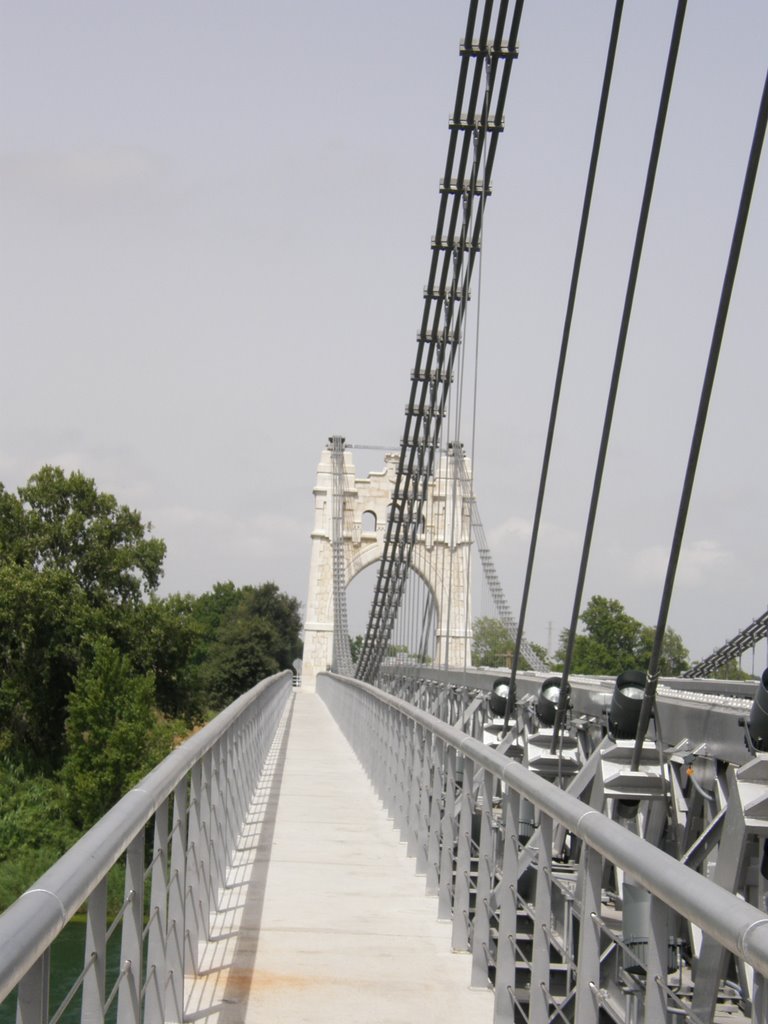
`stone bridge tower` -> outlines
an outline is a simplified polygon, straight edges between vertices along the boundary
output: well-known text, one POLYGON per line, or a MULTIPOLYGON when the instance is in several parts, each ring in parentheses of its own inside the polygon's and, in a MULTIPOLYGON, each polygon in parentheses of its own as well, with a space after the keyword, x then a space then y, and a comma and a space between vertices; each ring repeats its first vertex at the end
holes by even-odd
MULTIPOLYGON (((428 587, 435 605, 437 629, 435 658, 438 665, 460 667, 471 664, 471 612, 469 561, 471 537, 471 498, 457 473, 455 458, 443 455, 429 487, 424 509, 424 524, 414 547, 412 567, 428 587)), ((334 611, 333 607, 332 506, 333 473, 331 449, 327 447, 322 453, 314 489, 315 512, 304 632, 303 677, 304 684, 313 687, 317 673, 330 667, 333 656, 334 611)), ((351 453, 347 448, 344 452, 344 557, 347 587, 355 576, 382 557, 387 519, 393 495, 399 454, 385 454, 384 469, 357 479, 351 453)))

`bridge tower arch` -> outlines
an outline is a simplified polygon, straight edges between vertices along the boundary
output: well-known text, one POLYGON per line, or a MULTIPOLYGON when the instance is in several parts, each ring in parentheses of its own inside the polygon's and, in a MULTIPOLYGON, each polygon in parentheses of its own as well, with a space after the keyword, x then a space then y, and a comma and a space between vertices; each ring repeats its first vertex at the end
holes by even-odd
MULTIPOLYGON (((443 455, 429 487, 424 512, 424 525, 417 538, 412 557, 412 567, 428 587, 436 604, 436 663, 446 667, 462 667, 471 663, 471 604, 469 558, 471 539, 471 496, 457 471, 455 457, 443 455)), ((321 455, 314 490, 314 518, 306 608, 302 676, 305 684, 313 688, 317 673, 329 669, 333 658, 333 634, 334 628, 332 526, 333 502, 333 476, 332 453, 329 446, 321 455)), ((347 586, 359 573, 382 558, 388 515, 393 497, 399 454, 386 453, 383 469, 357 479, 351 450, 344 449, 344 519, 343 523, 345 580, 347 586)))

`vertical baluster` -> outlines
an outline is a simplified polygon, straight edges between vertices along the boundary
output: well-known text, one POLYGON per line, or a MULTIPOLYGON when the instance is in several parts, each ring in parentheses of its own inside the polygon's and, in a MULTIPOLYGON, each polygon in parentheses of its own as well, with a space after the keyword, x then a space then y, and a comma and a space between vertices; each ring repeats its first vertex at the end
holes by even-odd
POLYGON ((474 987, 488 988, 488 969, 490 954, 490 902, 495 872, 493 813, 492 803, 495 784, 493 776, 487 771, 482 771, 480 798, 482 802, 480 840, 478 856, 478 867, 474 921, 472 935, 472 961, 471 984, 474 987))
POLYGON ((470 910, 472 821, 474 806, 473 791, 475 764, 467 755, 463 756, 463 775, 460 799, 460 811, 456 871, 454 891, 452 933, 452 946, 454 950, 468 950, 470 946, 470 910))
POLYGON ((399 829, 401 842, 406 840, 406 834, 407 811, 409 791, 408 786, 408 768, 407 720, 398 713, 397 720, 397 788, 396 811, 394 820, 395 826, 399 829))
POLYGON ((581 894, 579 943, 577 959, 576 986, 576 1020, 585 1024, 598 1024, 599 1014, 599 1005, 597 997, 600 987, 600 931, 598 918, 601 902, 602 857, 583 842, 579 872, 579 890, 581 894))
POLYGON ((542 812, 540 818, 538 859, 535 894, 535 905, 529 1013, 531 1024, 546 1024, 549 1018, 550 952, 552 841, 552 819, 542 812))
POLYGON ((221 762, 222 756, 221 741, 217 741, 212 751, 211 774, 211 806, 210 835, 211 891, 211 910, 217 910, 220 905, 220 894, 224 879, 224 811, 223 782, 221 772, 221 762))
POLYGON ((209 940, 211 932, 210 925, 212 902, 213 870, 211 861, 212 845, 211 829, 212 823, 211 791, 212 785, 212 753, 210 749, 203 757, 201 769, 200 834, 197 850, 196 861, 198 865, 199 879, 200 923, 202 930, 202 937, 205 941, 209 940))
POLYGON ((16 1010, 16 1024, 47 1024, 49 1012, 50 974, 50 947, 48 947, 20 982, 18 988, 16 1010))
POLYGON ((408 818, 407 839, 407 856, 412 857, 417 857, 419 829, 419 814, 421 783, 421 769, 424 753, 424 744, 423 729, 410 719, 410 742, 411 752, 410 757, 408 818))
POLYGON ((145 998, 145 1024, 162 1024, 165 1018, 165 997, 167 981, 166 950, 167 920, 167 893, 168 802, 166 798, 158 807, 155 817, 150 891, 149 920, 146 973, 147 983, 145 998))
POLYGON ((432 895, 437 895, 439 891, 441 822, 444 799, 444 787, 445 775, 444 766, 446 753, 444 741, 435 736, 432 763, 431 786, 431 796, 427 853, 426 880, 426 893, 432 895))
POLYGON ((430 800, 432 792, 432 774, 434 755, 434 739, 429 729, 422 729, 422 765, 420 781, 416 867, 417 874, 426 874, 428 858, 428 842, 430 822, 430 800))
POLYGON ((107 879, 106 875, 90 895, 87 906, 86 935, 84 958, 85 975, 83 981, 81 1019, 81 1024, 103 1024, 104 1020, 106 957, 107 879))
POLYGON ((184 1010, 185 914, 187 805, 188 793, 186 776, 177 785, 174 792, 168 905, 167 958, 168 989, 166 995, 166 1006, 165 1021, 171 1024, 182 1024, 184 1010))
POLYGON ((190 804, 189 811, 186 878, 187 882, 186 895, 187 904, 185 916, 189 959, 192 973, 197 974, 199 969, 198 956, 198 945, 202 928, 201 923, 202 906, 201 889, 202 882, 198 852, 202 842, 201 825, 202 775, 202 764, 199 760, 192 768, 190 783, 190 804))
POLYGON ((456 768, 457 752, 453 746, 448 746, 445 753, 445 777, 444 800, 441 827, 441 844, 438 902, 438 920, 451 920, 454 888, 454 856, 457 840, 456 811, 456 768))
POLYGON ((232 862, 234 828, 233 823, 231 757, 232 729, 221 738, 218 745, 220 754, 219 775, 219 788, 222 809, 221 818, 221 869, 220 888, 224 887, 228 870, 232 862))
POLYGON ((394 821, 396 812, 397 776, 397 715, 395 711, 387 706, 384 710, 386 729, 386 768, 384 798, 384 802, 388 813, 388 817, 394 821))
POLYGON ((648 943, 644 1024, 666 1024, 667 1019, 665 990, 663 986, 666 985, 669 935, 668 907, 651 893, 650 898, 648 943))
POLYGON ((125 898, 127 904, 122 922, 121 951, 121 967, 122 975, 118 991, 117 1024, 139 1024, 141 1013, 143 908, 144 880, 144 829, 141 830, 128 846, 126 857, 125 898))
POLYGON ((503 823, 504 842, 499 907, 499 915, 494 1004, 494 1024, 513 1024, 516 1018, 513 997, 516 985, 517 898, 518 861, 519 845, 519 814, 520 796, 507 785, 504 790, 503 823))

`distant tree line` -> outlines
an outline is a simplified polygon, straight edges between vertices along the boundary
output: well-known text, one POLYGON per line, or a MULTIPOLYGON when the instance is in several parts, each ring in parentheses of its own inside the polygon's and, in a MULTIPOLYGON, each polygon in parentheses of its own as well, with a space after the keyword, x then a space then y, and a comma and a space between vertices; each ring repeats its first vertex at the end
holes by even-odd
POLYGON ((299 603, 272 583, 240 587, 225 581, 203 595, 157 596, 167 546, 139 516, 82 474, 45 466, 13 494, 0 485, 0 908, 6 905, 190 731, 266 676, 288 667, 301 652, 299 603))
MULTIPOLYGON (((618 600, 595 595, 589 601, 579 619, 585 628, 575 638, 571 671, 576 674, 597 675, 616 675, 628 668, 645 669, 650 659, 655 630, 629 615, 618 600)), ((514 642, 508 630, 496 619, 486 617, 475 620, 473 628, 473 665, 510 666, 514 650, 514 642)), ((660 673, 671 676, 678 675, 689 667, 689 655, 680 636, 669 627, 665 633, 660 673)), ((570 631, 564 628, 559 635, 559 646, 551 657, 538 645, 532 645, 537 654, 555 670, 563 667, 570 631)), ((521 668, 527 668, 525 661, 521 658, 521 668)))

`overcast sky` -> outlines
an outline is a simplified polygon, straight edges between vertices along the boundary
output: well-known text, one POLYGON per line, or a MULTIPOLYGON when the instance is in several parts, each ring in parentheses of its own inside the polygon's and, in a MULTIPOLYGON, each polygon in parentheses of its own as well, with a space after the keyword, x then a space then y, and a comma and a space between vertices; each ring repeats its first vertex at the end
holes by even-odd
MULTIPOLYGON (((316 464, 329 434, 341 433, 354 443, 399 443, 436 215, 466 7, 464 0, 331 0, 321 3, 172 0, 0 0, 0 480, 13 489, 46 462, 81 470, 144 515, 169 545, 163 591, 203 591, 220 579, 257 583, 268 579, 305 601, 316 464)), ((619 598, 633 616, 654 623, 713 321, 764 75, 768 18, 766 0, 709 0, 690 0, 634 313, 586 592, 619 598)), ((472 323, 480 304, 476 489, 482 518, 512 607, 517 608, 612 7, 606 0, 527 0, 487 213, 481 283, 474 281, 472 323)), ((568 622, 607 387, 674 8, 672 0, 629 0, 624 21, 597 189, 528 622, 529 638, 545 643, 568 622)), ((703 655, 764 611, 768 602, 766 387, 768 383, 768 155, 764 155, 731 310, 670 621, 695 655, 703 655)), ((360 470, 376 468, 381 453, 359 453, 360 470)))

